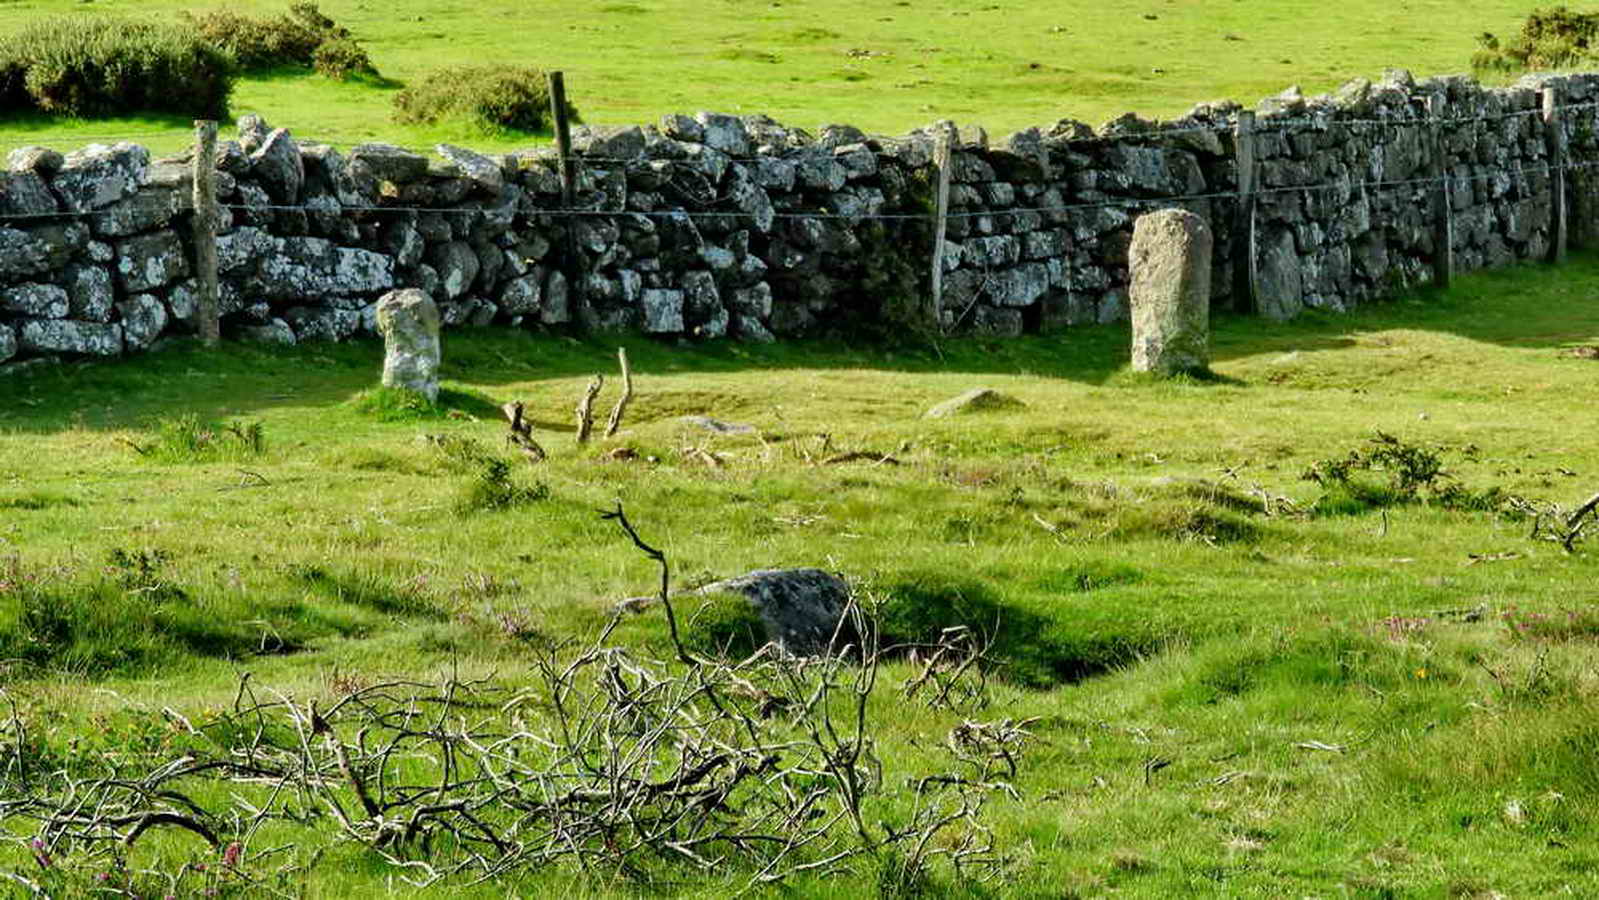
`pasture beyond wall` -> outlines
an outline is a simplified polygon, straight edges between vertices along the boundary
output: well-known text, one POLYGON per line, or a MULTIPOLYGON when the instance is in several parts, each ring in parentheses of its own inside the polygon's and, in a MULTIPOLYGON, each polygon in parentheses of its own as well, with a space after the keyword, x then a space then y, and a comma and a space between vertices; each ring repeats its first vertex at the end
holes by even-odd
MULTIPOLYGON (((1462 76, 1414 82, 1399 71, 1374 84, 1354 81, 1333 95, 1305 99, 1292 90, 1258 105, 1251 146, 1240 147, 1238 105, 1204 104, 1172 123, 1149 123, 1128 115, 1097 130, 1069 120, 992 142, 975 127, 953 137, 945 242, 940 249, 941 309, 929 311, 937 187, 937 127, 890 139, 832 126, 813 135, 758 117, 670 116, 657 126, 579 131, 574 141, 575 197, 566 206, 555 152, 542 149, 492 158, 449 147, 434 159, 379 144, 343 152, 296 141, 248 116, 216 157, 221 224, 217 247, 223 334, 258 340, 338 339, 373 329, 375 299, 393 287, 421 287, 438 301, 447 324, 562 325, 755 340, 836 329, 937 321, 942 329, 1006 335, 1124 319, 1131 220, 1144 211, 1177 204, 1203 215, 1215 232, 1215 304, 1286 319, 1307 306, 1341 310, 1435 279, 1449 246, 1455 272, 1544 258, 1558 241, 1560 192, 1577 242, 1599 230, 1594 168, 1599 162, 1599 73, 1540 78, 1489 90, 1462 76), (1556 88, 1560 114, 1547 125, 1539 90, 1556 88)), ((194 332, 198 313, 189 161, 152 161, 143 147, 123 143, 62 154, 35 148, 13 152, 0 182, 0 363, 56 354, 112 355, 146 349, 166 334, 194 332)))

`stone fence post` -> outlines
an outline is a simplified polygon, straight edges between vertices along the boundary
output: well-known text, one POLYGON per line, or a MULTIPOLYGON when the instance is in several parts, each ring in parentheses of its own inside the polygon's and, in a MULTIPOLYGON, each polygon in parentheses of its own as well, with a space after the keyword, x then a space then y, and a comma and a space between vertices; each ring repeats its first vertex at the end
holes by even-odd
POLYGON ((1143 215, 1136 220, 1129 254, 1132 333, 1132 366, 1135 371, 1169 374, 1209 369, 1209 319, 1211 262, 1213 243, 1212 232, 1201 217, 1187 210, 1172 208, 1143 215))

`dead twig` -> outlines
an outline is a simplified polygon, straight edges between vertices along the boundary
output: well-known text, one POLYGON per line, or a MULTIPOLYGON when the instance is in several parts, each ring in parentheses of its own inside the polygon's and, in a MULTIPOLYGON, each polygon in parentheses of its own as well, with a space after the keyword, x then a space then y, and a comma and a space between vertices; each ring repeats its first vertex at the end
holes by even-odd
POLYGON ((1566 518, 1565 525, 1567 529, 1574 529, 1590 514, 1599 506, 1599 493, 1595 493, 1566 518))
POLYGON ((831 465, 859 461, 869 461, 879 465, 900 465, 900 460, 888 454, 872 451, 853 451, 832 456, 823 460, 823 464, 831 465))
POLYGON ((596 374, 587 387, 576 407, 577 432, 576 437, 577 443, 582 444, 587 442, 591 433, 593 425, 593 403, 603 387, 603 375, 596 374))
POLYGON ((604 437, 609 438, 615 435, 619 429, 625 410, 633 395, 633 387, 631 373, 625 348, 618 348, 618 356, 623 386, 621 395, 614 405, 607 422, 604 437))
POLYGON ((532 438, 532 423, 524 415, 524 404, 520 401, 514 401, 502 405, 501 410, 509 422, 508 442, 520 448, 532 463, 543 461, 546 457, 545 450, 532 438))

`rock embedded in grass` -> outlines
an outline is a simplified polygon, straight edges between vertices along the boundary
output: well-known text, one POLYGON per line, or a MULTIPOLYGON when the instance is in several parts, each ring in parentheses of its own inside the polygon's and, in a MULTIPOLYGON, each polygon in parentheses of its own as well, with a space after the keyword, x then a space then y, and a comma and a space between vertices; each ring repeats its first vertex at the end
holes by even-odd
POLYGON ((693 593, 702 595, 740 593, 760 615, 768 639, 790 653, 802 656, 825 655, 834 645, 834 636, 838 635, 841 643, 853 643, 857 638, 846 622, 839 628, 850 601, 849 585, 838 576, 816 568, 754 570, 743 575, 706 585, 693 593))
POLYGON ((431 403, 437 400, 440 357, 439 329, 441 313, 428 295, 417 289, 404 289, 386 294, 379 300, 377 309, 378 327, 387 342, 382 382, 385 387, 406 389, 423 394, 431 403))
POLYGON ((686 424, 693 425, 718 434, 753 434, 756 429, 752 426, 745 424, 724 422, 704 415, 690 415, 682 417, 681 421, 686 424))
POLYGON ((238 334, 241 340, 272 345, 293 346, 298 342, 293 328, 281 318, 274 318, 267 325, 245 326, 240 328, 238 334))
POLYGON ((933 406, 924 413, 924 418, 943 418, 962 414, 1023 408, 1025 404, 1020 400, 987 388, 975 388, 950 399, 933 406))

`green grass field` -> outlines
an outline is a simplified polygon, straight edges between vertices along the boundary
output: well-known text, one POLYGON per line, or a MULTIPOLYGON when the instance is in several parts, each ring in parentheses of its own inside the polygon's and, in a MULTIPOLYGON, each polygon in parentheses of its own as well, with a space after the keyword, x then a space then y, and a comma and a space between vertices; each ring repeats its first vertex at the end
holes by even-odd
MULTIPOLYGON (((1315 3, 1308 0, 1158 0, 1132 5, 1069 0, 969 4, 936 0, 711 0, 560 4, 540 0, 327 1, 320 7, 364 42, 381 73, 397 84, 343 83, 292 73, 243 80, 235 94, 234 113, 257 112, 307 138, 347 144, 373 139, 423 147, 444 139, 492 149, 526 145, 536 136, 487 137, 451 127, 403 128, 389 121, 392 90, 443 65, 500 62, 564 70, 570 95, 591 123, 648 124, 663 114, 701 110, 768 115, 798 128, 845 122, 876 133, 900 133, 942 118, 983 125, 996 135, 1070 116, 1096 124, 1130 110, 1151 117, 1174 117, 1201 101, 1230 98, 1250 104, 1293 83, 1318 93, 1357 76, 1376 78, 1388 66, 1410 67, 1418 76, 1464 71, 1480 32, 1514 33, 1529 6, 1508 0, 1315 3)), ((186 144, 189 122, 170 118, 131 117, 80 123, 34 120, 0 122, 0 144, 76 145, 91 138, 136 136, 165 152, 186 144)), ((32 17, 119 15, 171 17, 183 10, 206 8, 190 0, 13 0, 0 4, 0 30, 11 30, 32 17)), ((287 3, 245 0, 227 8, 264 15, 280 13, 287 3)))
MULTIPOLYGON (((1284 325, 1227 317, 1216 324, 1216 380, 1157 382, 1127 373, 1124 328, 1085 329, 1057 337, 921 346, 671 346, 627 339, 639 391, 618 437, 576 447, 569 412, 590 373, 615 371, 613 343, 501 331, 447 336, 445 414, 424 416, 369 401, 382 349, 372 342, 212 354, 183 348, 123 362, 50 366, 0 382, 0 689, 39 756, 85 767, 111 758, 130 772, 186 745, 166 707, 203 726, 228 707, 243 671, 258 685, 326 703, 353 684, 450 671, 525 683, 536 643, 591 640, 618 599, 650 593, 656 571, 599 512, 621 500, 642 533, 668 553, 680 586, 767 566, 822 566, 855 576, 900 621, 984 626, 1003 665, 986 709, 938 710, 899 698, 913 665, 891 661, 869 706, 886 789, 871 800, 872 815, 903 815, 903 779, 949 766, 943 735, 963 719, 1038 718, 1009 797, 990 801, 984 819, 1011 860, 1008 878, 974 888, 934 865, 926 892, 978 896, 1524 896, 1599 892, 1595 769, 1599 612, 1592 547, 1530 538, 1531 520, 1512 512, 1354 498, 1300 478, 1310 465, 1367 445, 1377 429, 1439 453, 1459 485, 1571 508, 1599 489, 1591 397, 1599 364, 1566 351, 1599 343, 1598 259, 1585 256, 1562 268, 1529 267, 1466 277, 1452 290, 1284 325), (495 406, 526 400, 551 459, 512 472, 531 497, 496 512, 469 505, 477 468, 424 435, 474 439, 490 455, 506 454, 495 406), (921 411, 974 385, 1001 390, 1027 405, 935 422, 921 411), (716 437, 681 421, 692 413, 755 425, 757 435, 716 437), (260 423, 258 453, 248 427, 196 447, 194 423, 260 423), (824 461, 850 451, 893 454, 900 465, 824 461)), ((407 894, 375 852, 287 825, 274 836, 288 849, 251 870, 305 896, 407 894)), ((707 877, 666 866, 637 880, 555 867, 478 887, 480 895, 728 895, 751 876, 736 864, 707 877)), ((187 832, 157 830, 126 852, 129 868, 167 871, 213 857, 187 832)), ((883 887, 870 858, 842 877, 794 880, 801 896, 861 896, 883 887)), ((659 611, 627 619, 612 640, 644 655, 669 654, 659 611)), ((28 852, 11 844, 0 867, 38 878, 28 852)))

